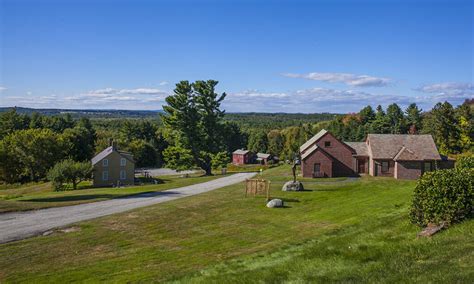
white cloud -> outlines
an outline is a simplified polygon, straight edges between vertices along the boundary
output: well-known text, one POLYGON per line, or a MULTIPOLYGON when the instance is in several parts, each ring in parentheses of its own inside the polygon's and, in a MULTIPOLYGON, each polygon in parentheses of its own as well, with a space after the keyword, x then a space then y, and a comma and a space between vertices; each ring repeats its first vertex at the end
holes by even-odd
POLYGON ((281 75, 291 78, 302 78, 311 80, 327 82, 334 83, 343 83, 350 86, 359 87, 380 87, 388 85, 392 81, 387 78, 382 78, 365 75, 358 75, 346 73, 322 73, 312 72, 314 73, 303 74, 287 73, 281 75))
POLYGON ((2 105, 9 106, 15 105, 20 106, 38 108, 71 108, 78 109, 82 108, 93 109, 134 109, 153 110, 160 109, 169 93, 158 89, 150 88, 122 89, 107 88, 88 91, 84 93, 73 95, 69 94, 65 95, 54 94, 45 96, 32 96, 31 92, 23 96, 13 96, 5 97, 2 101, 2 105))
POLYGON ((166 81, 161 81, 159 84, 159 86, 164 86, 170 84, 166 81))
POLYGON ((2 86, 0 86, 0 93, 6 90, 7 90, 7 88, 2 86))
POLYGON ((439 83, 426 85, 420 86, 422 87, 415 88, 415 90, 426 93, 436 93, 457 92, 470 92, 470 93, 474 92, 474 85, 470 83, 448 82, 442 82, 444 83, 439 83))

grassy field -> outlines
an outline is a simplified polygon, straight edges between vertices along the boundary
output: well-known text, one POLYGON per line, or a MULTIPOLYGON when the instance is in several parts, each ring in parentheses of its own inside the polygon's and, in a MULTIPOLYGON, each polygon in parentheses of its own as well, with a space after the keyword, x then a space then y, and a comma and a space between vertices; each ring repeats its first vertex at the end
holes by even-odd
POLYGON ((163 183, 157 184, 118 188, 90 188, 90 183, 85 185, 80 185, 78 190, 60 191, 53 191, 50 183, 34 183, 22 186, 12 185, 14 186, 4 186, 0 191, 0 213, 15 211, 21 211, 71 205, 94 202, 136 194, 147 192, 153 192, 165 190, 208 181, 217 178, 222 177, 222 175, 208 176, 201 176, 201 174, 194 174, 186 178, 181 177, 178 175, 157 177, 163 183))
POLYGON ((396 282, 471 283, 474 278, 474 220, 453 226, 429 239, 416 239, 419 228, 409 223, 407 214, 414 185, 414 181, 399 181, 388 178, 364 178, 354 181, 350 180, 307 182, 305 192, 283 192, 279 190, 284 181, 291 178, 289 166, 284 166, 267 170, 262 176, 272 180, 272 196, 284 199, 286 208, 266 209, 264 197, 244 198, 244 189, 242 184, 232 186, 195 196, 77 224, 72 233, 56 232, 51 235, 0 245, 0 282, 62 283, 76 281, 143 282, 227 283, 278 282, 352 282, 391 283, 396 282))

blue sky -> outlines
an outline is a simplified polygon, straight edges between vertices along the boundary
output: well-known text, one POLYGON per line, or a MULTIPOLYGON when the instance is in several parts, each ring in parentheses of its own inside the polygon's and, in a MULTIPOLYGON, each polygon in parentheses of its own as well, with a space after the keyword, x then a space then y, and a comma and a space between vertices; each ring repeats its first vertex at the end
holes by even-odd
POLYGON ((231 112, 355 112, 365 105, 387 104, 396 102, 404 106, 414 101, 427 110, 438 101, 448 100, 455 105, 474 97, 473 60, 474 1, 257 1, 110 1, 106 0, 86 1, 46 1, 0 0, 0 105, 45 108, 160 109, 176 82, 183 80, 215 79, 219 81, 218 91, 229 93, 222 107, 231 112))

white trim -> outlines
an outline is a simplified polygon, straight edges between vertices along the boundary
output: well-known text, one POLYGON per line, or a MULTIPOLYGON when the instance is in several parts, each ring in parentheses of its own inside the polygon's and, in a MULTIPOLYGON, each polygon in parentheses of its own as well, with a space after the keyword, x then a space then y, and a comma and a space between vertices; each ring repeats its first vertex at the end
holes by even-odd
POLYGON ((108 167, 109 163, 108 164, 108 159, 103 159, 102 162, 103 167, 108 167))
POLYGON ((109 178, 108 171, 103 171, 102 174, 102 180, 104 181, 108 181, 109 178))
POLYGON ((125 180, 126 178, 126 171, 125 170, 121 170, 120 173, 120 178, 121 180, 125 180))
POLYGON ((125 158, 121 158, 120 162, 120 166, 126 166, 126 159, 125 158))

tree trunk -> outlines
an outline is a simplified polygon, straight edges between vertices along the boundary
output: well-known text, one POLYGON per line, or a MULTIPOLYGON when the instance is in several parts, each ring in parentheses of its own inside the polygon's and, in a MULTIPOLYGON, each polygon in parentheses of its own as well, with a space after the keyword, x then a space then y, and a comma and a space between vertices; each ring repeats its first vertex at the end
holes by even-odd
POLYGON ((73 189, 74 190, 78 189, 77 188, 77 184, 78 182, 74 179, 73 181, 72 179, 73 189))

